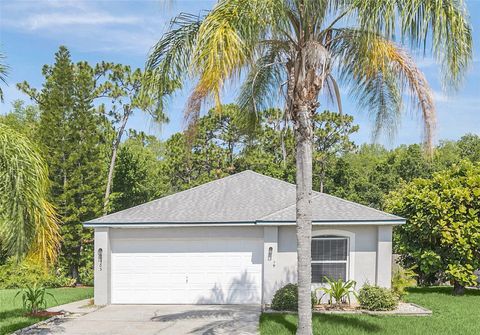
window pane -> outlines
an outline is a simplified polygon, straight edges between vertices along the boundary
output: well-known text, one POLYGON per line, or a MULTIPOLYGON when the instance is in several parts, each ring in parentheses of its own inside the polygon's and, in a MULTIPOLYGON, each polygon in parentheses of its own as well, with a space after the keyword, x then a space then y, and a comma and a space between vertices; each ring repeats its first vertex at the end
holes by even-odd
POLYGON ((322 283, 326 282, 324 277, 328 277, 330 279, 337 280, 341 278, 344 281, 346 281, 346 263, 313 263, 312 266, 312 283, 322 283))
POLYGON ((338 261, 347 259, 347 239, 321 239, 312 239, 312 261, 331 261, 333 260, 338 261))

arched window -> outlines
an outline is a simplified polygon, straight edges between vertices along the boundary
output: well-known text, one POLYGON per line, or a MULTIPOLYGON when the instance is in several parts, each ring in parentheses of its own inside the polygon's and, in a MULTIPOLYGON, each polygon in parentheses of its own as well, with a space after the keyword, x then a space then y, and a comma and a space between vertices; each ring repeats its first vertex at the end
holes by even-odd
POLYGON ((312 283, 322 283, 326 282, 325 277, 335 280, 341 279, 345 282, 347 280, 348 246, 349 239, 346 237, 325 235, 325 236, 312 237, 311 247, 312 265, 312 283))

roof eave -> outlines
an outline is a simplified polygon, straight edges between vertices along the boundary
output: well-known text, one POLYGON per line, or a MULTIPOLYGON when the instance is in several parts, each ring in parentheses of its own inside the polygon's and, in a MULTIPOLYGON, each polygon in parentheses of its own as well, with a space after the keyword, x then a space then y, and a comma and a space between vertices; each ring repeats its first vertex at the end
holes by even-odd
MULTIPOLYGON (((92 228, 105 228, 109 227, 124 228, 140 228, 163 227, 230 227, 253 226, 293 226, 297 223, 291 220, 279 221, 259 221, 253 222, 254 221, 223 222, 112 222, 108 223, 102 222, 85 222, 83 227, 92 228)), ((406 219, 394 219, 390 220, 315 220, 311 223, 316 226, 341 225, 401 225, 406 223, 406 219)))

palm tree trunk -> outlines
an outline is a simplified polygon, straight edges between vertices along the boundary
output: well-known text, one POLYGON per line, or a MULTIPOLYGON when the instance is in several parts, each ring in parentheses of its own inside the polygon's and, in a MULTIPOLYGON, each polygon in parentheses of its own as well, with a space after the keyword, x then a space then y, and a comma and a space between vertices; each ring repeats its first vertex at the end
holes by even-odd
POLYGON ((312 217, 312 135, 311 117, 307 106, 299 107, 295 124, 296 152, 296 222, 297 244, 298 282, 298 322, 297 335, 312 335, 312 330, 311 281, 311 239, 312 217))

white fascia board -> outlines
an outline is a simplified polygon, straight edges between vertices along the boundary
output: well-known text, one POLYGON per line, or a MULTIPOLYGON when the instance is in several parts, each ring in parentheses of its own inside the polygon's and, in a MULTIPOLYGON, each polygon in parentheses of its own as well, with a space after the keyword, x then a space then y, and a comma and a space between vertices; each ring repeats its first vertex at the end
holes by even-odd
POLYGON ((90 228, 107 228, 105 227, 114 228, 149 228, 186 227, 230 227, 251 226, 255 226, 255 223, 250 222, 248 223, 165 223, 124 223, 126 224, 120 223, 85 223, 83 227, 90 228))
MULTIPOLYGON (((179 227, 231 227, 254 226, 292 226, 296 225, 295 221, 286 221, 282 222, 274 221, 271 222, 263 221, 261 222, 251 222, 219 223, 85 223, 83 227, 92 228, 159 228, 166 227, 164 228, 179 227)), ((314 221, 311 223, 315 226, 323 226, 348 225, 352 226, 375 225, 400 225, 405 224, 406 220, 393 220, 391 221, 314 221)))
MULTIPOLYGON (((388 221, 390 220, 380 221, 366 221, 312 221, 312 225, 317 226, 324 226, 347 225, 354 226, 373 225, 401 225, 406 223, 406 220, 396 220, 388 221)), ((275 221, 270 222, 264 221, 266 222, 257 222, 258 226, 292 226, 296 225, 296 221, 292 221, 274 222, 275 221)))

